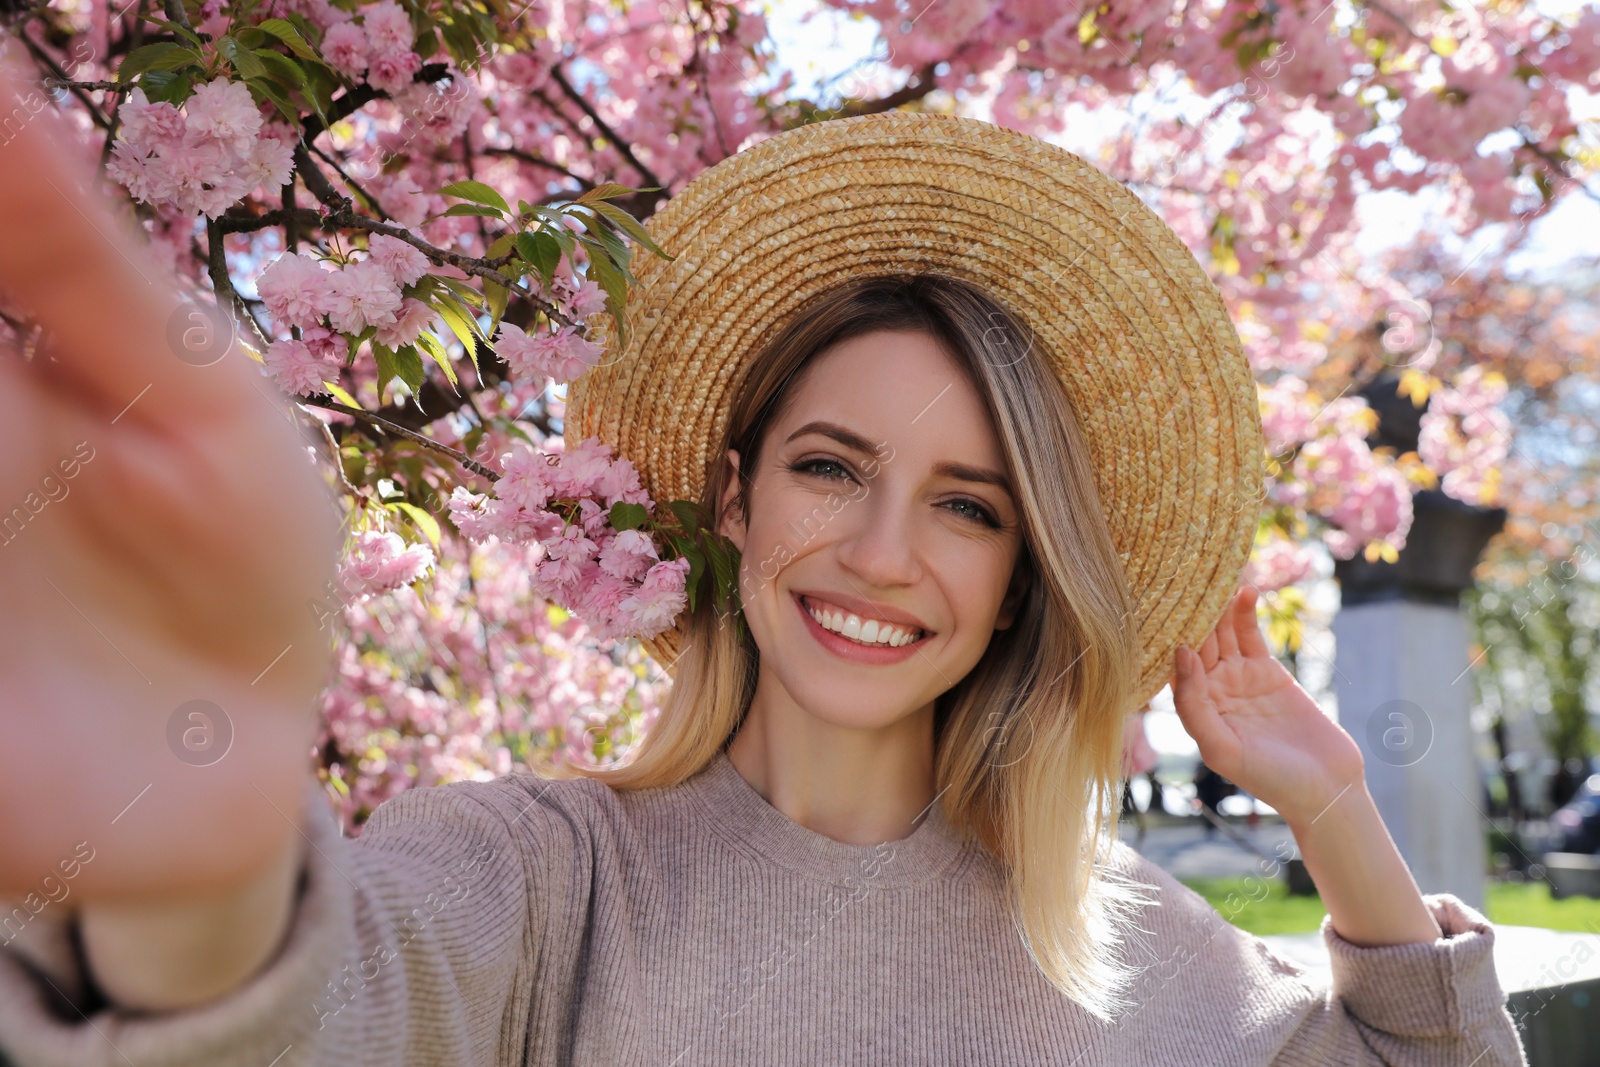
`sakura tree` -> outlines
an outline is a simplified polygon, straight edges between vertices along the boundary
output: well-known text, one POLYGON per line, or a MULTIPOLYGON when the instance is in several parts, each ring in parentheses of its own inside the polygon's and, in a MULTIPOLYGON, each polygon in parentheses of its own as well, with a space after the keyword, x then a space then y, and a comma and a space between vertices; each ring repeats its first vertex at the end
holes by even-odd
MULTIPOLYGON (((1318 536, 1337 554, 1395 552, 1409 525, 1409 486, 1428 471, 1470 491, 1497 468, 1494 382, 1440 365, 1440 408, 1459 407, 1431 454, 1405 461, 1366 448, 1364 405, 1313 384, 1342 315, 1404 320, 1415 302, 1402 279, 1359 270, 1351 248, 1356 197, 1369 190, 1444 188, 1458 229, 1527 225, 1582 188, 1580 132, 1569 99, 1600 71, 1600 9, 1553 19, 1530 4, 1174 3, 1121 0, 1076 9, 1038 0, 828 3, 878 27, 877 62, 842 73, 818 100, 801 93, 760 7, 747 1, 667 4, 482 0, 121 0, 7 6, 8 48, 32 63, 41 87, 7 121, 57 107, 73 117, 80 147, 161 261, 194 290, 193 315, 174 325, 174 354, 195 363, 242 355, 261 364, 261 388, 286 394, 309 448, 347 498, 348 561, 317 611, 341 649, 342 674, 327 694, 319 765, 356 825, 379 799, 408 784, 493 774, 542 754, 587 761, 617 759, 650 720, 654 681, 632 636, 658 632, 692 596, 728 596, 735 560, 689 505, 647 500, 629 463, 591 441, 568 454, 559 435, 563 387, 597 361, 599 325, 622 327, 632 255, 661 255, 639 222, 708 165, 795 124, 902 107, 976 114, 1042 137, 1059 133, 1071 104, 1112 113, 1177 84, 1204 103, 1199 113, 1139 120, 1095 160, 1150 200, 1207 266, 1231 307, 1262 385, 1277 509, 1299 521, 1265 526, 1253 574, 1265 588, 1293 581, 1305 538, 1318 536)), ((31 324, 6 310, 2 330, 19 347, 36 342, 31 324)))

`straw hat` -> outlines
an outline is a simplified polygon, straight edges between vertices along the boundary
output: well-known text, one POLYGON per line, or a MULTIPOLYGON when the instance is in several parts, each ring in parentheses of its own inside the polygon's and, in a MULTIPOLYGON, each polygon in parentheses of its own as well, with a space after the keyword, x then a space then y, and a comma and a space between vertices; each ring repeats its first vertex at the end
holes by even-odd
MULTIPOLYGON (((700 499, 748 360, 805 302, 848 277, 933 271, 977 283, 1031 326, 1048 361, 1057 369, 1092 454, 1099 491, 1135 602, 1142 654, 1136 690, 1140 705, 1166 684, 1177 644, 1198 645, 1219 619, 1237 585, 1251 545, 1262 495, 1262 439, 1253 377, 1219 292, 1174 232, 1120 183, 1069 151, 987 122, 940 114, 893 112, 812 123, 769 137, 703 171, 645 223, 652 237, 674 260, 639 254, 631 267, 640 285, 628 294, 628 342, 620 351, 601 320, 607 358, 569 386, 564 432, 569 446, 595 434, 633 462, 653 500, 700 499)), ((643 644, 670 674, 684 638, 681 622, 643 644)))

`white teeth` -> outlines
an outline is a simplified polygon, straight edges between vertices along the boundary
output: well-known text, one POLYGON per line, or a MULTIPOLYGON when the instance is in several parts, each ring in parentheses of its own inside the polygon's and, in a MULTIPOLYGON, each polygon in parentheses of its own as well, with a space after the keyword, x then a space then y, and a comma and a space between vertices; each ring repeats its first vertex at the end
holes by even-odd
POLYGON ((909 630, 876 620, 869 620, 863 623, 859 616, 835 611, 821 611, 807 603, 806 610, 823 626, 831 631, 863 644, 898 647, 911 643, 918 638, 920 631, 909 630))

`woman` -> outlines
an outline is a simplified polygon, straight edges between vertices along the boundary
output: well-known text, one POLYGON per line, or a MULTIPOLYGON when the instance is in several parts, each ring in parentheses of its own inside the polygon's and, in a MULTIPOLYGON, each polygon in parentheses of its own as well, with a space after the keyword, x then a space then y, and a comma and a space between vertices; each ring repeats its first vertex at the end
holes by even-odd
MULTIPOLYGON (((799 249, 835 222, 855 230, 824 246, 868 265, 921 211, 898 191, 851 224, 867 179, 808 185, 808 158, 831 177, 911 150, 944 217, 1017 199, 1024 184, 974 170, 995 198, 948 199, 942 181, 976 145, 1002 167, 1065 156, 973 123, 885 115, 882 122, 787 133, 701 176, 651 222, 675 263, 641 273, 641 327, 615 362, 573 387, 568 437, 605 418, 660 500, 687 486, 741 552, 740 599, 751 639, 705 605, 651 647, 675 674, 671 698, 635 760, 620 770, 414 789, 379 807, 356 842, 341 839, 304 766, 313 700, 328 664, 304 606, 331 571, 334 526, 319 488, 241 359, 198 372, 161 350, 170 298, 97 202, 67 200, 73 179, 36 124, 23 130, 0 182, 10 241, 0 253, 0 285, 50 332, 54 361, 2 362, 7 499, 78 439, 96 442, 77 487, 0 554, 8 757, 0 775, 0 892, 21 896, 85 839, 69 897, 31 914, 0 953, 0 1048, 20 1064, 1179 1063, 1523 1063, 1492 967, 1492 926, 1451 895, 1420 896, 1363 787, 1359 750, 1266 652, 1249 590, 1231 599, 1248 528, 1217 491, 1255 475, 1253 425, 1199 418, 1200 436, 1237 432, 1245 447, 1155 453, 1177 490, 1143 527, 1127 519, 1142 445, 1203 410, 1210 347, 1171 353, 1174 395, 1196 398, 1177 418, 1119 411, 1135 447, 1119 453, 1102 413, 1071 389, 1111 380, 1107 367, 1061 368, 1059 322, 1011 306, 1094 307, 1095 294, 973 283, 951 268, 989 262, 981 226, 942 243, 947 267, 855 278, 799 249), (1285 814, 1328 906, 1335 997, 1114 839, 1122 716, 1173 671, 1176 705, 1206 759, 1285 814), (226 758, 205 768, 174 762, 164 737, 174 708, 201 697, 223 707, 235 733, 226 758), (769 249, 765 259, 711 254, 734 235, 769 249), (1153 612, 1147 593, 1169 584, 1192 595, 1153 612), (93 293, 99 316, 78 313, 79 293, 93 293), (737 331, 774 323, 748 348, 737 331)), ((1140 250, 1169 240, 1136 213, 1106 232, 1140 250)), ((1179 338, 1177 311, 1131 321, 1154 350, 1179 338)), ((1228 404, 1250 404, 1232 350, 1228 404)), ((1214 301, 1196 284, 1151 297, 1214 301)))

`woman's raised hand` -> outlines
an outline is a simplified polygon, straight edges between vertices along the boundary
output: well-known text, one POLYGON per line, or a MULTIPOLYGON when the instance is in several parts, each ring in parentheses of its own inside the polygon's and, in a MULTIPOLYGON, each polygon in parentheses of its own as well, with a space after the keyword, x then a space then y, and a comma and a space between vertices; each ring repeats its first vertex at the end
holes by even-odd
POLYGON ((114 215, 71 146, 86 135, 60 121, 26 64, 0 46, 0 113, 26 118, 0 150, 0 308, 41 330, 31 355, 0 349, 0 775, 0 897, 21 898, 64 883, 75 902, 130 900, 236 883, 283 853, 296 834, 317 695, 328 679, 333 644, 311 607, 334 577, 341 534, 337 506, 274 390, 237 345, 197 353, 187 345, 204 321, 183 304, 171 276, 114 215))
POLYGON ((1187 731, 1197 741, 1203 763, 1282 814, 1291 827, 1310 825, 1345 789, 1362 780, 1364 761, 1356 741, 1324 712, 1268 650, 1255 615, 1256 591, 1245 587, 1235 595, 1224 615, 1197 651, 1184 646, 1176 650, 1173 689, 1176 710, 1187 731))

